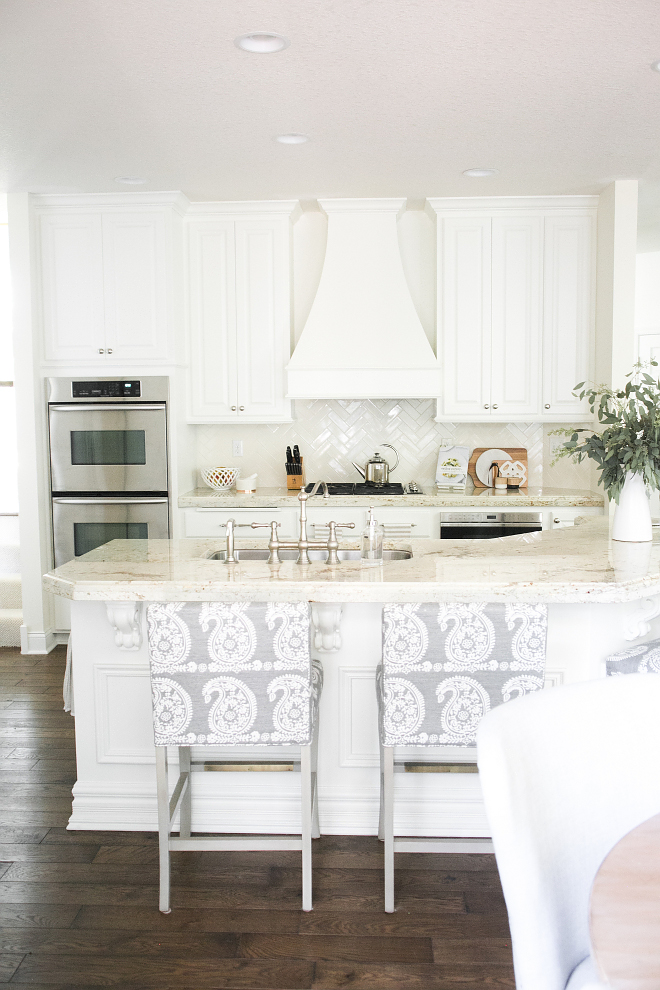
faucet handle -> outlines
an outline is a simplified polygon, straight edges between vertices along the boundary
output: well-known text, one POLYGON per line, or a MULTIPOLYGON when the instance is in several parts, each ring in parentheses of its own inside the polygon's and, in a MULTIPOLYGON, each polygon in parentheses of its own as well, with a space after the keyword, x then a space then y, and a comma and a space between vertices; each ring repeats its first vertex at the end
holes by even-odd
POLYGON ((242 524, 245 525, 250 525, 252 529, 262 528, 266 528, 279 527, 282 523, 275 521, 271 522, 267 522, 261 523, 254 522, 250 524, 242 524))
POLYGON ((355 528, 355 523, 340 523, 333 520, 328 523, 329 530, 329 534, 327 543, 328 555, 327 563, 333 565, 339 563, 338 552, 337 528, 355 528))

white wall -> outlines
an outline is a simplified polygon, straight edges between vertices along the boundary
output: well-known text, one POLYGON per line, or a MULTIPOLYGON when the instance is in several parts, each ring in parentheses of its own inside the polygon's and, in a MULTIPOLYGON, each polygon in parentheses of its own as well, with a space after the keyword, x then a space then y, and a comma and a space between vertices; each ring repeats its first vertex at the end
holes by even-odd
POLYGON ((598 219, 597 299, 596 308, 597 343, 596 360, 596 381, 622 386, 636 358, 634 326, 638 188, 638 180, 617 180, 604 189, 599 198, 598 219))
POLYGON ((43 590, 42 575, 50 566, 50 531, 45 507, 49 502, 45 401, 34 328, 37 324, 33 294, 34 244, 32 232, 29 195, 24 192, 8 195, 10 262, 13 292, 14 353, 16 405, 19 446, 18 475, 19 503, 19 521, 23 606, 23 625, 21 629, 21 648, 23 653, 43 653, 55 646, 52 597, 43 590))

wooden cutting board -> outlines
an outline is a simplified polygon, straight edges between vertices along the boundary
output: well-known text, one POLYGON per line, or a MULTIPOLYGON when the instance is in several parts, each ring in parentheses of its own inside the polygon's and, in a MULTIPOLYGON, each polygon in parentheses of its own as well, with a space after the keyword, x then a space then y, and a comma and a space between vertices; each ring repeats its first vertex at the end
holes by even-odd
MULTIPOLYGON (((503 447, 498 449, 505 451, 512 461, 519 461, 523 466, 525 470, 524 475, 524 480, 520 487, 527 487, 528 483, 528 469, 527 452, 526 448, 507 448, 503 447)), ((484 488, 488 487, 481 482, 477 476, 476 471, 476 463, 479 457, 488 450, 493 448, 476 448, 471 455, 468 466, 468 472, 474 483, 475 488, 484 488)))

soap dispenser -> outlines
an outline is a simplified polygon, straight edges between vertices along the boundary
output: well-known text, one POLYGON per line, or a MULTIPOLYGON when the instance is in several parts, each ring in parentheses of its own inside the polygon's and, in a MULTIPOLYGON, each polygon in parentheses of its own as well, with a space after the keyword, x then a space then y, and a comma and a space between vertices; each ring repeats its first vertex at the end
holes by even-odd
POLYGON ((383 563, 383 549, 384 527, 378 523, 374 517, 374 512, 373 507, 370 507, 367 525, 362 534, 362 547, 361 556, 363 563, 376 565, 383 563))

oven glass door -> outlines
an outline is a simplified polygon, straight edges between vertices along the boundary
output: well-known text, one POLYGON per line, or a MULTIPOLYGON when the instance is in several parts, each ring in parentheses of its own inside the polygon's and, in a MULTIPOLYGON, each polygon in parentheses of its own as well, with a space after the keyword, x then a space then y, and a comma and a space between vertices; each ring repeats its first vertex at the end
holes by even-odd
POLYGON ((50 404, 49 411, 52 491, 60 492, 167 492, 167 445, 165 404, 153 403, 112 405, 100 403, 50 404))
POLYGON ((167 539, 169 535, 168 498, 129 499, 113 498, 54 498, 52 503, 53 513, 54 560, 56 567, 114 539, 167 539))

